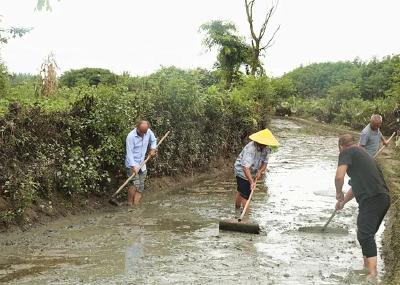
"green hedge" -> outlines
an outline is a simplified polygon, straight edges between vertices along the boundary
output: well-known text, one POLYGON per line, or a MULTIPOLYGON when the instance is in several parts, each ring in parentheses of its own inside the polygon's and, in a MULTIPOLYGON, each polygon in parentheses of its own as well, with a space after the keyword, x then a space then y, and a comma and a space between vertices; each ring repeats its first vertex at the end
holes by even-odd
POLYGON ((25 210, 39 198, 51 199, 55 193, 63 193, 67 198, 79 195, 100 195, 110 190, 111 185, 119 184, 125 176, 124 164, 126 136, 138 119, 146 119, 150 121, 157 136, 161 137, 167 130, 171 130, 171 134, 161 148, 155 163, 150 167, 152 176, 172 175, 180 173, 191 172, 195 169, 208 166, 212 159, 229 156, 239 151, 248 135, 267 123, 270 108, 265 108, 272 100, 274 93, 266 79, 250 79, 239 88, 231 92, 222 91, 215 85, 207 86, 203 72, 184 71, 171 68, 162 70, 150 76, 128 80, 129 88, 123 84, 112 86, 100 85, 96 87, 83 86, 79 88, 63 88, 52 98, 47 101, 33 99, 30 103, 24 102, 21 108, 12 108, 0 120, 0 197, 10 205, 10 209, 0 210, 0 217, 3 222, 9 222, 18 217, 23 218, 25 210))
POLYGON ((285 101, 290 107, 292 111, 292 114, 299 116, 314 117, 321 121, 328 123, 332 123, 346 125, 355 129, 362 129, 365 125, 369 123, 370 116, 375 113, 383 115, 383 121, 382 130, 386 133, 390 133, 398 130, 400 126, 396 123, 396 119, 393 112, 400 107, 400 92, 389 95, 385 98, 381 98, 373 100, 364 100, 359 97, 349 98, 343 100, 339 100, 330 96, 320 99, 307 99, 296 97, 292 97, 285 101))

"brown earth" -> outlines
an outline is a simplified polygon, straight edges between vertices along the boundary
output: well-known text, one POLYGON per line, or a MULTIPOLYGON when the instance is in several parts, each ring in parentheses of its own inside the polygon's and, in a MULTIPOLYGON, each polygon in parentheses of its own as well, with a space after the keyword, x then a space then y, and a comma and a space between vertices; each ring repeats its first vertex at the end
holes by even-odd
POLYGON ((383 255, 386 267, 386 284, 400 284, 400 223, 400 201, 399 203, 400 195, 400 159, 399 154, 394 151, 391 147, 378 159, 385 176, 390 190, 391 202, 392 204, 387 218, 383 241, 383 255))
MULTIPOLYGON (((101 210, 102 211, 115 207, 108 203, 113 191, 107 195, 95 196, 97 195, 83 196, 76 196, 72 198, 67 198, 59 193, 55 192, 52 196, 51 200, 39 198, 29 207, 25 211, 23 219, 14 221, 7 225, 0 223, 0 233, 4 232, 25 231, 41 225, 45 225, 51 221, 64 217, 72 215, 77 215, 91 213, 101 210)), ((232 161, 228 159, 220 159, 213 162, 211 166, 206 170, 200 168, 196 174, 184 174, 171 177, 155 177, 147 179, 146 184, 146 191, 144 196, 150 196, 159 195, 176 188, 182 188, 188 185, 200 182, 209 178, 214 178, 232 171, 232 161)), ((0 210, 6 210, 11 208, 7 201, 0 197, 0 210)), ((125 202, 126 191, 123 190, 118 196, 118 202, 125 202)), ((120 185, 124 182, 120 180, 120 185)), ((116 184, 116 189, 120 186, 116 184)))

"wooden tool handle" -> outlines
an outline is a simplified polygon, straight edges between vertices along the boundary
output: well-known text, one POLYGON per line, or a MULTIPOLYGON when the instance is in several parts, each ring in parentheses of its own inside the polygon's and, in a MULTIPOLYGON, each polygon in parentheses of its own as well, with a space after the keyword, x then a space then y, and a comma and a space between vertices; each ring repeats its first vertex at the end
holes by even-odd
POLYGON ((336 209, 335 209, 333 213, 332 213, 330 217, 323 227, 322 231, 325 231, 328 225, 334 217, 335 216, 337 212, 336 209))
MULTIPOLYGON (((386 146, 387 145, 383 145, 377 152, 374 156, 375 159, 383 150, 386 146)), ((387 143, 389 143, 395 135, 396 133, 397 132, 393 132, 393 133, 389 139, 388 139, 387 143)))
MULTIPOLYGON (((136 174, 137 173, 133 173, 118 189, 112 196, 113 197, 115 197, 128 183, 136 174)), ((169 135, 170 131, 168 131, 160 140, 157 145, 156 147, 157 149, 168 135, 169 135)), ((140 164, 139 169, 141 169, 151 158, 151 156, 149 156, 140 164)))
POLYGON ((240 217, 238 219, 239 223, 242 220, 247 210, 247 208, 248 208, 253 195, 254 191, 256 187, 257 180, 256 178, 254 185, 254 186, 251 190, 251 192, 248 199, 247 200, 244 208, 242 212, 240 217))

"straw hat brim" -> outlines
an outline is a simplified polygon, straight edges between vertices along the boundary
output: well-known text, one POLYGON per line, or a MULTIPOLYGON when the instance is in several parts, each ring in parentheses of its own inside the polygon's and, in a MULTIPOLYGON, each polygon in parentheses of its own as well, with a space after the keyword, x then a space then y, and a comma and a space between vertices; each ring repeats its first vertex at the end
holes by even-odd
POLYGON ((264 130, 257 132, 249 136, 249 137, 251 140, 263 145, 265 145, 275 147, 279 146, 279 144, 278 140, 277 140, 269 129, 264 129, 264 130))

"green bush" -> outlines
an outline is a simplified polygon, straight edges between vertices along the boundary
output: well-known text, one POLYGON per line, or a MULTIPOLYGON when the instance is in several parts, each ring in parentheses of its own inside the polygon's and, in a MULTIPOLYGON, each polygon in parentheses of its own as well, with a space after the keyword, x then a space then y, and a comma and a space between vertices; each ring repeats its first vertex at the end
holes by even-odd
MULTIPOLYGON (((149 120, 156 135, 160 138, 166 131, 171 130, 171 134, 161 148, 156 160, 151 163, 150 172, 151 176, 171 175, 179 173, 190 173, 199 168, 206 167, 215 159, 228 156, 239 151, 248 135, 260 128, 266 122, 271 109, 275 94, 269 78, 260 79, 252 78, 244 81, 232 92, 225 91, 212 84, 212 76, 202 71, 185 71, 174 68, 165 68, 149 76, 121 82, 115 86, 98 85, 97 87, 83 86, 71 88, 63 87, 52 97, 46 99, 30 95, 31 101, 17 97, 21 102, 21 108, 14 111, 8 111, 0 120, 0 186, 7 191, 0 194, 8 201, 14 200, 12 212, 4 211, 0 213, 4 221, 21 215, 38 196, 51 199, 55 192, 63 193, 67 199, 80 195, 102 194, 113 185, 118 184, 121 177, 125 178, 125 168, 124 164, 126 135, 133 129, 137 119, 145 119, 149 120)), ((32 91, 22 84, 20 93, 32 91)))
POLYGON ((383 116, 382 130, 387 133, 397 130, 399 126, 395 123, 394 111, 400 108, 400 55, 386 56, 380 60, 376 58, 366 62, 361 62, 358 58, 352 62, 320 63, 298 68, 279 78, 274 80, 276 86, 287 85, 287 92, 277 91, 280 102, 286 106, 290 106, 291 113, 300 116, 311 116, 328 123, 344 124, 354 128, 359 129, 367 124, 371 115, 377 113, 383 116), (294 86, 294 92, 291 92, 288 84, 283 84, 286 79, 294 86), (293 95, 287 98, 287 94, 293 95))
POLYGON ((59 84, 62 86, 71 87, 75 87, 80 85, 95 86, 99 85, 99 84, 112 86, 116 84, 118 80, 118 76, 110 71, 106 69, 98 68, 81 68, 83 69, 71 70, 66 72, 62 74, 59 80, 59 84))
POLYGON ((6 96, 8 92, 9 86, 9 76, 6 68, 0 61, 0 99, 6 96))
POLYGON ((104 191, 102 182, 110 181, 108 172, 101 169, 101 161, 99 153, 99 150, 95 150, 90 146, 85 153, 78 145, 69 150, 64 163, 62 165, 61 169, 57 174, 61 189, 65 193, 71 196, 73 195, 85 193, 100 193, 104 191))

